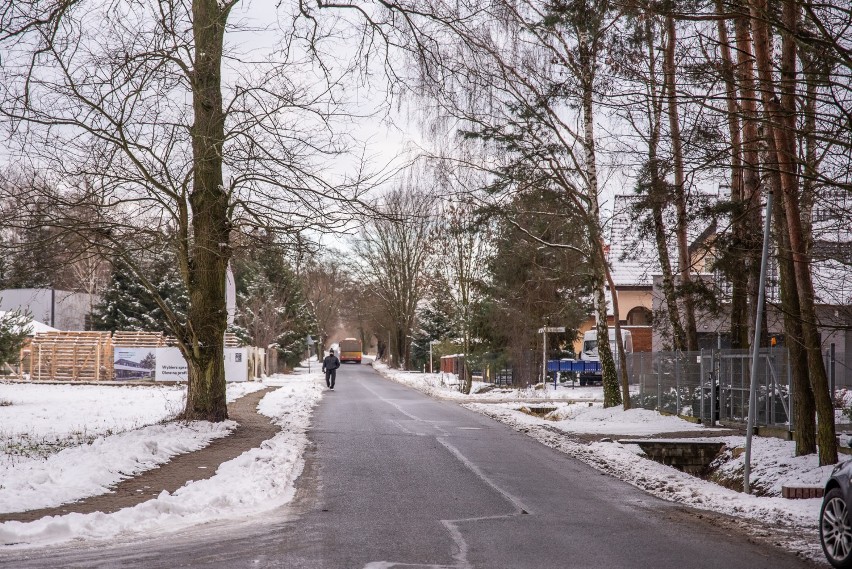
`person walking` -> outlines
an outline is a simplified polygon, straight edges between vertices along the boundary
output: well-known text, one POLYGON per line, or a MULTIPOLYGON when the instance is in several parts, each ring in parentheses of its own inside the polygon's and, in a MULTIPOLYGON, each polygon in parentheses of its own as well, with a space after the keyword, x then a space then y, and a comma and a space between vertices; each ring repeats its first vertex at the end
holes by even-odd
POLYGON ((334 350, 331 349, 328 356, 324 357, 322 369, 325 373, 326 386, 333 390, 335 385, 336 371, 340 366, 340 362, 334 354, 334 350))

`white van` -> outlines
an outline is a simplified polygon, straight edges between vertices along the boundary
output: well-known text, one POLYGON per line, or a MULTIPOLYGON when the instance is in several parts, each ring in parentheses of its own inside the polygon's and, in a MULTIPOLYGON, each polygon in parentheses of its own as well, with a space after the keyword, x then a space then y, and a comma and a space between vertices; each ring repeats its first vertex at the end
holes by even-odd
MULTIPOLYGON (((582 350, 581 348, 580 360, 587 361, 599 362, 599 357, 597 345, 597 328, 584 332, 582 350)), ((579 377, 581 387, 582 386, 602 381, 602 371, 590 371, 588 372, 580 372, 579 377)), ((629 354, 633 352, 632 334, 630 330, 621 329, 621 335, 624 346, 625 354, 629 354)), ((620 363, 616 344, 615 329, 609 326, 608 330, 610 347, 616 362, 617 369, 620 363)))

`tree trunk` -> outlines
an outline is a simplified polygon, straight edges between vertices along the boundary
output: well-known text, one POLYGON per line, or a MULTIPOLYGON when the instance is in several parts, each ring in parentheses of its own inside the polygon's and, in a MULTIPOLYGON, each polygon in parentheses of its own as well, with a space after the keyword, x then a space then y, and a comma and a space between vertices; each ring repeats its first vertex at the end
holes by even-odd
POLYGON ((463 350, 465 355, 464 364, 465 372, 463 376, 463 380, 461 390, 464 394, 470 394, 472 387, 472 374, 468 368, 469 348, 470 350, 469 339, 469 335, 467 331, 466 325, 463 334, 463 350))
POLYGON ((735 20, 735 28, 737 48, 737 79, 740 86, 740 95, 739 100, 742 114, 743 150, 743 173, 742 193, 744 222, 741 227, 741 243, 746 264, 745 274, 748 282, 748 309, 746 325, 738 330, 739 337, 734 338, 735 345, 745 350, 750 345, 758 295, 762 236, 760 230, 762 223, 761 213, 760 142, 759 119, 757 105, 757 97, 754 74, 754 60, 747 11, 744 6, 738 5, 736 10, 740 13, 735 20))
POLYGON ((607 312, 605 299, 604 282, 595 280, 594 295, 597 318, 596 328, 598 343, 598 355, 602 370, 602 379, 604 395, 604 408, 613 407, 622 403, 621 396, 614 359, 608 338, 607 312))
POLYGON ((658 151, 662 119, 662 101, 658 96, 656 78, 656 57, 654 43, 656 39, 652 25, 653 19, 649 14, 646 19, 646 37, 649 53, 649 65, 652 125, 648 143, 649 179, 649 201, 653 222, 654 237, 661 268, 664 300, 666 305, 666 311, 671 328, 673 349, 680 351, 685 349, 685 334, 681 321, 674 278, 669 255, 669 247, 663 214, 665 206, 668 201, 663 181, 660 175, 658 151))
POLYGON ((607 270, 607 260, 604 254, 598 195, 598 184, 596 162, 593 103, 594 69, 587 43, 588 39, 587 33, 580 32, 581 53, 583 122, 584 131, 583 142, 587 198, 589 202, 589 246, 597 323, 598 354, 602 369, 602 379, 604 395, 604 407, 612 407, 622 403, 613 355, 608 340, 607 313, 605 298, 605 287, 607 270))
POLYGON ((395 344, 395 358, 394 367, 398 369, 403 369, 407 367, 406 354, 406 332, 403 328, 398 328, 396 333, 395 344))
MULTIPOLYGON (((731 176, 730 180, 731 202, 738 206, 736 212, 732 217, 732 242, 728 251, 729 259, 726 265, 726 275, 732 286, 730 309, 730 330, 732 343, 731 347, 737 349, 745 349, 748 345, 747 333, 749 316, 748 303, 748 283, 746 238, 748 222, 747 218, 748 206, 745 202, 743 188, 742 139, 737 101, 737 93, 735 73, 726 20, 719 16, 717 25, 722 62, 722 74, 726 89, 726 108, 731 150, 731 176)), ((720 16, 726 12, 723 0, 716 0, 716 11, 720 16)))
MULTIPOLYGON (((781 306, 784 317, 784 327, 787 332, 785 343, 788 351, 792 385, 793 411, 794 438, 796 447, 795 454, 799 456, 813 453, 817 451, 816 440, 815 405, 813 393, 808 377, 808 362, 807 353, 802 342, 803 334, 801 324, 797 317, 800 311, 794 271, 787 235, 786 218, 783 205, 780 200, 775 200, 773 209, 775 232, 777 240, 777 259, 780 271, 780 288, 781 306)), ((773 181, 772 185, 777 189, 780 184, 778 173, 774 171, 770 176, 773 181)))
POLYGON ((224 138, 224 117, 221 92, 221 62, 224 34, 228 8, 220 8, 215 0, 194 0, 192 5, 195 61, 192 83, 194 122, 191 132, 193 155, 193 177, 190 204, 192 211, 191 261, 187 263, 189 272, 188 287, 190 302, 188 317, 190 325, 189 336, 181 346, 188 365, 188 390, 184 419, 219 421, 227 419, 224 360, 224 336, 227 326, 226 297, 226 269, 231 254, 229 242, 228 196, 223 186, 222 153, 224 138))
POLYGON ((627 370, 627 358, 624 346, 623 338, 621 337, 620 314, 617 291, 608 266, 607 265, 606 270, 607 283, 610 289, 612 300, 614 320, 614 327, 618 360, 620 364, 617 368, 619 375, 621 390, 621 394, 624 410, 629 410, 631 407, 629 392, 629 380, 627 370))
POLYGON ((674 168, 674 199, 676 211, 676 230, 680 286, 684 309, 686 346, 689 351, 697 351, 698 347, 694 303, 690 272, 691 264, 689 255, 687 234, 688 224, 686 198, 685 175, 675 79, 676 67, 675 63, 676 31, 674 16, 666 15, 667 40, 664 55, 664 76, 666 84, 666 94, 674 168))
POLYGON ((837 445, 835 436, 834 413, 827 377, 820 349, 821 344, 814 303, 814 289, 806 251, 798 199, 798 183, 796 175, 795 122, 795 35, 797 24, 797 4, 791 0, 786 0, 782 6, 785 31, 782 35, 781 74, 781 98, 777 97, 771 64, 769 28, 766 23, 767 13, 766 0, 753 0, 750 4, 757 68, 762 88, 761 93, 767 120, 767 129, 775 144, 774 162, 780 174, 781 189, 787 224, 789 244, 792 252, 796 284, 799 293, 800 315, 805 348, 808 354, 809 374, 815 399, 818 421, 819 465, 837 463, 837 445))

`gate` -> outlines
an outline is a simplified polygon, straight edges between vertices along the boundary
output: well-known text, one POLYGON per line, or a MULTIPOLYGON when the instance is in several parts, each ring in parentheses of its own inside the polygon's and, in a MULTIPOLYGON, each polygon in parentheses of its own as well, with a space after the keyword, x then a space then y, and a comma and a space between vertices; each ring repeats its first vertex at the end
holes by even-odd
MULTIPOLYGON (((713 424, 717 421, 747 421, 751 366, 751 352, 743 350, 703 350, 699 352, 678 352, 634 353, 628 355, 628 370, 631 385, 638 385, 638 395, 632 396, 635 406, 679 415, 696 417, 706 424, 713 424)), ((761 350, 758 357, 757 408, 757 425, 782 426, 792 430, 790 374, 786 350, 774 348, 761 350)))

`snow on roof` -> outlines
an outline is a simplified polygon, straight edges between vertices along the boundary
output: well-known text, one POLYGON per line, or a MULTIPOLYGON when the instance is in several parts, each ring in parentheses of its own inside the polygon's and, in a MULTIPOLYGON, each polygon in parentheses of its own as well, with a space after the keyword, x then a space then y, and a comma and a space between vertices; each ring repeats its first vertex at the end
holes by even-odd
MULTIPOLYGON (((812 270, 816 299, 819 304, 836 305, 852 305, 852 228, 849 224, 849 213, 852 209, 852 198, 845 192, 827 192, 814 208, 814 248, 812 270)), ((616 286, 652 286, 653 276, 661 274, 661 267, 653 237, 642 229, 642 219, 633 208, 641 197, 634 195, 616 195, 613 204, 609 250, 609 259, 612 269, 612 276, 616 286)), ((691 244, 713 227, 713 220, 690 223, 688 240, 691 244)), ((675 271, 677 262, 677 251, 671 248, 670 257, 675 271)), ((705 192, 699 197, 705 199, 719 199, 705 192)), ((666 219, 667 227, 673 227, 674 219, 666 219)), ((773 262, 772 275, 776 274, 773 262)))
MULTIPOLYGON (((59 330, 39 321, 32 319, 26 319, 26 317, 22 317, 20 324, 15 327, 15 331, 19 331, 22 327, 29 328, 29 335, 34 335, 38 333, 58 331, 59 330)), ((5 311, 0 311, 0 318, 2 318, 8 313, 5 311)))
POLYGON ((609 259, 611 267, 611 275, 616 286, 644 286, 651 287, 653 282, 652 275, 661 273, 660 261, 653 243, 650 239, 644 239, 638 226, 636 213, 633 208, 640 197, 632 195, 616 195, 613 204, 613 212, 609 245, 609 259))

